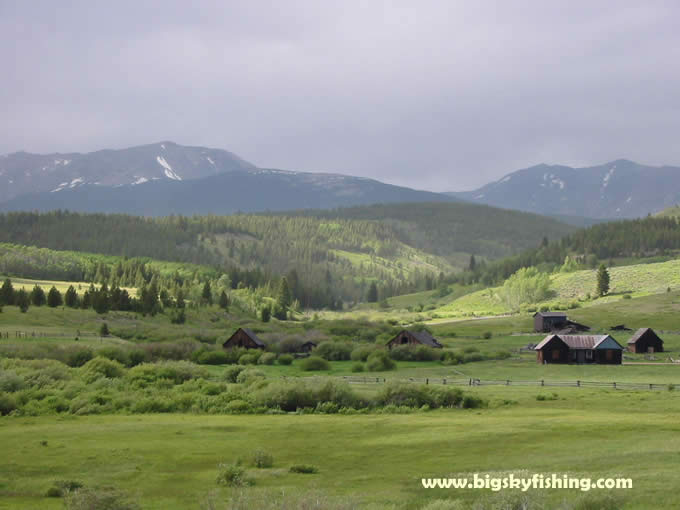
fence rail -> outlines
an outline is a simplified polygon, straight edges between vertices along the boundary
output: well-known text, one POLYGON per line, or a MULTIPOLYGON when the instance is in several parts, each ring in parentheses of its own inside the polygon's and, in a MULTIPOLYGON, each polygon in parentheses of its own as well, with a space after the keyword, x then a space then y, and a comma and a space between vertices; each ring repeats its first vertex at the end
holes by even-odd
POLYGON ((382 384, 394 381, 401 382, 440 385, 475 386, 523 386, 546 387, 576 387, 629 390, 666 390, 673 388, 673 384, 649 383, 611 382, 583 381, 579 380, 571 381, 527 380, 486 380, 475 378, 414 378, 388 379, 381 377, 357 376, 342 376, 343 380, 351 384, 382 384))

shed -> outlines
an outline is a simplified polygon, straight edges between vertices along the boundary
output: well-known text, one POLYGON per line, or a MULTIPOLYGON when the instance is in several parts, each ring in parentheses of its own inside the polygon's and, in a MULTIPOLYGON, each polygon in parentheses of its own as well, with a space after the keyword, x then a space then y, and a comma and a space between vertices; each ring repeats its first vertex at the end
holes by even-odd
POLYGON ((593 363, 598 364, 621 364, 623 348, 611 335, 563 335, 551 334, 546 337, 535 347, 538 363, 564 363, 587 364, 593 363))
POLYGON ((246 328, 239 328, 230 338, 223 343, 223 348, 229 349, 230 348, 235 348, 239 347, 249 349, 265 349, 265 344, 257 336, 254 332, 246 328))
POLYGON ((642 353, 663 352, 663 340, 650 328, 639 328, 627 343, 628 351, 636 353, 642 353))
POLYGON ((564 328, 568 322, 566 313, 560 312, 537 312, 533 315, 534 321, 534 329, 538 332, 549 332, 558 329, 564 328))
POLYGON ((300 352, 306 353, 310 353, 313 349, 317 347, 316 343, 312 341, 307 341, 300 346, 300 352))
POLYGON ((426 331, 413 331, 403 330, 387 343, 388 348, 392 348, 401 345, 423 345, 434 348, 442 348, 443 346, 433 337, 426 331))

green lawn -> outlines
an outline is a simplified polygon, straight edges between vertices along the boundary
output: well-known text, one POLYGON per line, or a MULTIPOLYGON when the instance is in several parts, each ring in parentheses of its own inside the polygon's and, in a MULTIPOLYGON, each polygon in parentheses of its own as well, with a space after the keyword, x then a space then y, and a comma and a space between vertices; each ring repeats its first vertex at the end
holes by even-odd
MULTIPOLYGON (((272 470, 250 470, 257 483, 246 491, 283 491, 290 493, 317 490, 375 508, 421 508, 431 499, 462 498, 468 501, 489 496, 486 491, 422 489, 419 480, 422 476, 469 476, 476 472, 568 473, 575 476, 607 477, 618 476, 633 478, 634 490, 620 493, 626 509, 647 509, 651 500, 656 508, 676 508, 679 497, 673 489, 677 480, 677 458, 680 447, 680 395, 673 392, 627 392, 608 390, 564 389, 540 391, 535 388, 473 388, 493 403, 488 410, 452 410, 401 415, 358 415, 209 416, 169 415, 15 418, 0 418, 3 454, 0 458, 0 509, 62 509, 61 500, 42 497, 54 480, 79 480, 87 486, 115 486, 134 493, 145 509, 196 509, 211 490, 220 501, 229 498, 230 489, 218 489, 215 482, 217 464, 243 458, 246 462, 254 449, 263 448, 275 456, 272 470), (320 469, 317 475, 293 475, 286 468, 295 463, 313 464, 320 469), (546 394, 557 400, 537 401, 536 394, 546 394)), ((574 499, 580 492, 543 493, 553 508, 564 498, 574 499)))

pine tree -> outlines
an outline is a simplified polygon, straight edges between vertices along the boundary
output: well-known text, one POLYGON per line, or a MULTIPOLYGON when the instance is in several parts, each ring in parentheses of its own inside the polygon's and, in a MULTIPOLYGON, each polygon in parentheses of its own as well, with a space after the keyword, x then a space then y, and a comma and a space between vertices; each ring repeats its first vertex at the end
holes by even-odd
POLYGON ((292 301, 292 298, 287 278, 283 277, 280 283, 278 293, 278 303, 281 308, 285 311, 289 308, 292 301))
POLYGON ((229 298, 224 290, 222 291, 219 298, 219 305, 221 309, 228 310, 229 308, 229 303, 230 305, 229 298))
POLYGON ((377 286, 375 282, 372 282, 369 288, 367 295, 367 301, 371 303, 379 301, 378 300, 378 291, 377 286))
POLYGON ((43 289, 39 285, 35 285, 30 295, 30 300, 32 305, 37 306, 43 306, 46 302, 46 296, 43 289))
POLYGON ((212 295, 210 283, 209 281, 206 281, 203 288, 201 296, 201 299, 204 304, 212 304, 212 295))
POLYGON ((603 296, 609 292, 610 284, 610 276, 606 267, 604 264, 601 264, 598 269, 597 274, 597 290, 596 292, 598 296, 603 296))
POLYGON ((22 313, 26 313, 29 307, 30 302, 30 298, 28 293, 22 288, 14 293, 14 304, 19 307, 22 313))
POLYGON ((109 330, 108 326, 106 322, 103 322, 100 328, 100 336, 103 337, 108 337, 110 333, 109 330))
POLYGON ((476 262, 474 255, 471 255, 470 257, 468 269, 471 271, 473 271, 475 270, 477 265, 476 262))
POLYGON ((13 305, 14 303, 15 294, 11 280, 7 278, 0 289, 0 305, 13 305))
POLYGON ((180 288, 177 292, 176 297, 176 308, 181 309, 185 308, 185 304, 184 295, 183 291, 180 288))
POLYGON ((271 317, 271 308, 269 305, 265 306, 261 309, 261 318, 262 322, 269 322, 271 317))
POLYGON ((57 290, 55 286, 52 286, 48 293, 47 298, 47 305, 52 308, 55 308, 62 305, 63 301, 61 293, 57 290))

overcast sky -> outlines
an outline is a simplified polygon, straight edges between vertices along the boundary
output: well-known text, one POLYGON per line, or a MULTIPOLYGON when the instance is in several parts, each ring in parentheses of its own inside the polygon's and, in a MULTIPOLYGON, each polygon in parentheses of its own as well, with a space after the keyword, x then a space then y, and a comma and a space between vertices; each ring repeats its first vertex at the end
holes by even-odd
POLYGON ((223 1, 93 2, 0 0, 0 152, 83 152, 106 148, 120 148, 165 140, 227 149, 258 165, 295 170, 341 172, 429 190, 461 190, 476 187, 516 169, 543 162, 583 166, 625 157, 648 164, 680 164, 680 2, 639 1, 422 1, 223 1))

